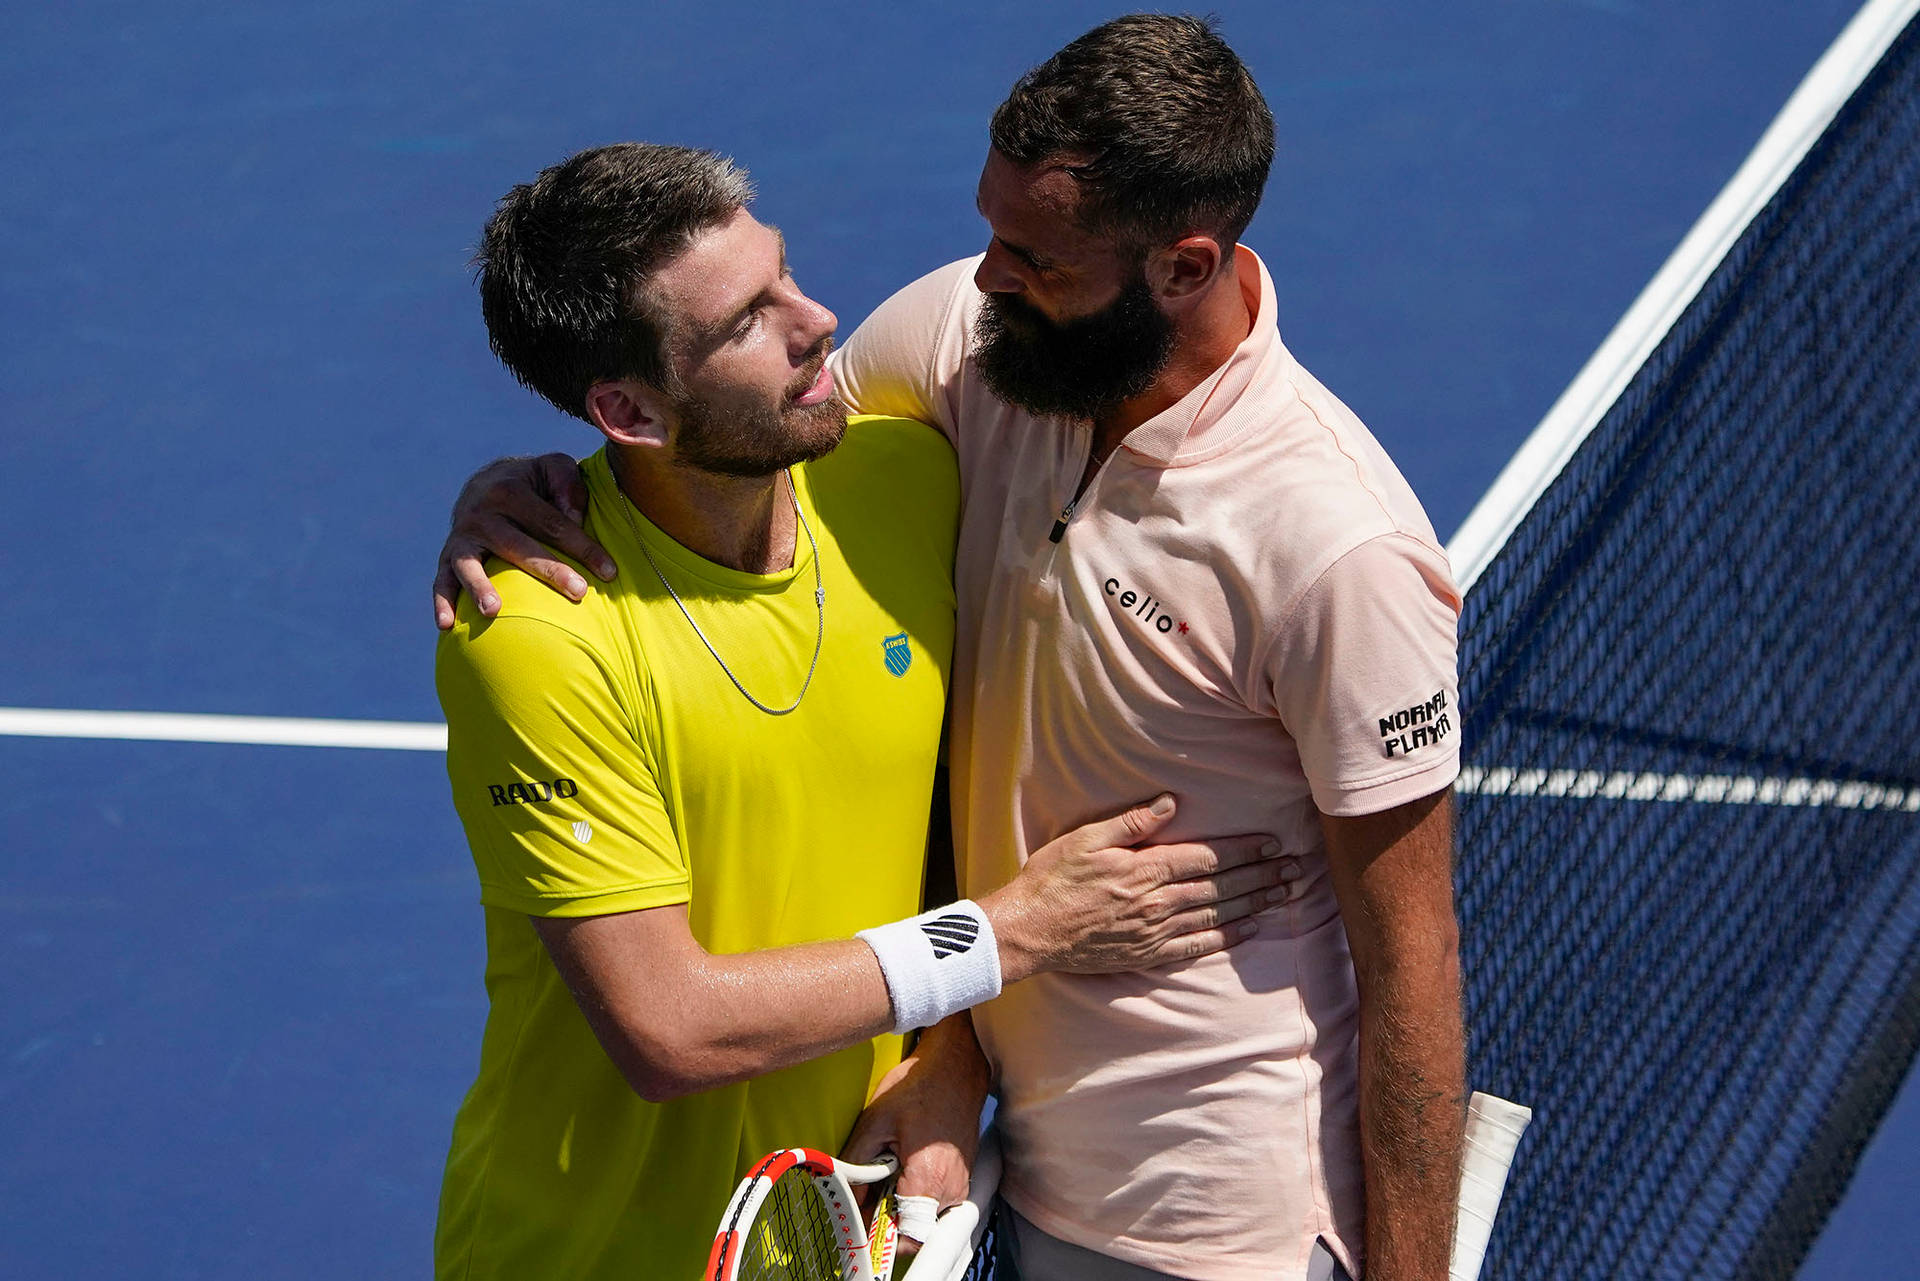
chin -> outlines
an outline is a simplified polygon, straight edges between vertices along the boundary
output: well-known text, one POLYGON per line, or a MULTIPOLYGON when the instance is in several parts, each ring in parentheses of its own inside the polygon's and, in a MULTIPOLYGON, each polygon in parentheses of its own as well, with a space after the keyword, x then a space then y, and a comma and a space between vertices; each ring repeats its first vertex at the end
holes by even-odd
POLYGON ((796 461, 804 461, 822 456, 840 444, 847 429, 849 413, 847 406, 836 395, 819 404, 796 412, 803 417, 803 424, 797 435, 808 452, 796 461))

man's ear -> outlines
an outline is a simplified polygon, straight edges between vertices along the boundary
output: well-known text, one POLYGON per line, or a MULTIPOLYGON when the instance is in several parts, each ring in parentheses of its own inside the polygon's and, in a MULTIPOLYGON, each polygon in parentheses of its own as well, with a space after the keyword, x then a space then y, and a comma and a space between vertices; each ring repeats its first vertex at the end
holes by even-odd
POLYGON ((611 443, 630 446, 659 447, 667 443, 669 429, 666 398, 648 384, 636 380, 601 381, 590 387, 585 400, 588 417, 611 443))
POLYGON ((1226 259, 1227 252, 1216 238, 1204 235, 1192 235, 1152 253, 1146 265, 1147 283, 1154 294, 1164 302, 1176 304, 1190 300, 1203 293, 1216 279, 1226 259))

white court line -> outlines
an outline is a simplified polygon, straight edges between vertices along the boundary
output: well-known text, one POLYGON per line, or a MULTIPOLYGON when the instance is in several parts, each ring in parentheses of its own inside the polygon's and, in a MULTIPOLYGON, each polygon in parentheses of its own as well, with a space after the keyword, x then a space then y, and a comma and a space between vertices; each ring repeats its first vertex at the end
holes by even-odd
POLYGON ((1756 147, 1510 461, 1449 542, 1447 551, 1460 591, 1464 594, 1506 543, 1515 528, 1596 427, 1752 221, 1784 183, 1849 98, 1920 9, 1920 0, 1869 0, 1797 88, 1756 147))
POLYGON ((427 751, 446 751, 447 736, 444 724, 323 719, 20 708, 0 708, 0 736, 15 736, 138 740, 427 751))
POLYGON ((1470 767, 1462 767, 1455 790, 1474 795, 1707 803, 1815 807, 1920 813, 1920 787, 1904 788, 1854 780, 1728 775, 1683 775, 1648 772, 1619 772, 1470 767))
MULTIPOLYGON (((1905 789, 1855 780, 1530 769, 1464 766, 1455 789, 1473 795, 1770 805, 1920 812, 1920 787, 1905 789)), ((0 708, 0 735, 400 750, 445 752, 448 735, 444 724, 212 715, 0 708)))

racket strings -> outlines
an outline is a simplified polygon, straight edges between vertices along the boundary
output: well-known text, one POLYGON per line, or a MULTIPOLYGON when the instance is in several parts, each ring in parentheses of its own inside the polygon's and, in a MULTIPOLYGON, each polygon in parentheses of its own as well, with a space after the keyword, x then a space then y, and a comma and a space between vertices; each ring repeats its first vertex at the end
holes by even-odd
POLYGON ((775 1181, 749 1231, 738 1275, 741 1281, 841 1281, 842 1273, 835 1229, 824 1202, 811 1185, 811 1177, 804 1169, 789 1169, 775 1181))

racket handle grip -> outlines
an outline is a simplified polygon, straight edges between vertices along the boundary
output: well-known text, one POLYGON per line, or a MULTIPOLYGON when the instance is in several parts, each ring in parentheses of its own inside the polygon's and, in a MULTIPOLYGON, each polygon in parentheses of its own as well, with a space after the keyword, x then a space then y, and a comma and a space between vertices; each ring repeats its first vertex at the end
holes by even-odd
POLYGON ((1517 1145, 1532 1116, 1530 1108, 1477 1091, 1470 1098, 1464 1137, 1460 1188, 1449 1281, 1477 1281, 1517 1145))

